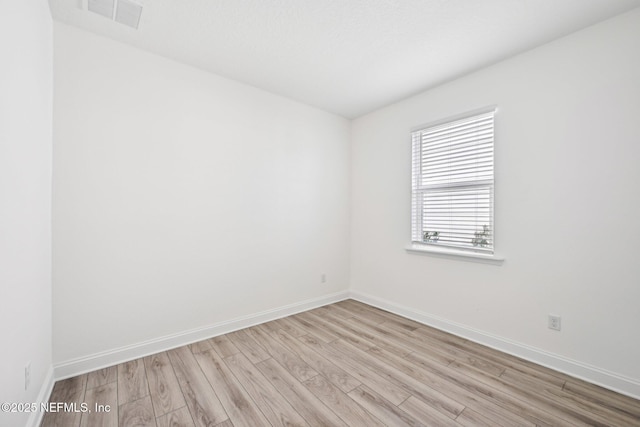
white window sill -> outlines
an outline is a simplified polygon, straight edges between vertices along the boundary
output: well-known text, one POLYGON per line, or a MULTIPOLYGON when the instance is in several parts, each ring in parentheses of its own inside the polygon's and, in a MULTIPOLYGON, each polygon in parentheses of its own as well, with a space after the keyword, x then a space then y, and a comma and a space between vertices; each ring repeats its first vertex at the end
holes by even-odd
POLYGON ((423 245, 413 244, 405 248, 407 252, 452 259, 497 265, 501 265, 504 261, 504 257, 499 256, 495 254, 488 254, 463 251, 450 248, 445 248, 423 245))

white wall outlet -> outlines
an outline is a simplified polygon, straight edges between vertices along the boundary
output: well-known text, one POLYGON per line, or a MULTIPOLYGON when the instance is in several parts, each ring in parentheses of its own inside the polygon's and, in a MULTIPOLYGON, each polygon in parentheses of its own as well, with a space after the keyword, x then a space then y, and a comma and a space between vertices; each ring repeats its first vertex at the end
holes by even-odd
POLYGON ((28 362, 24 369, 25 389, 27 391, 30 385, 31 373, 31 362, 28 362))
POLYGON ((326 275, 327 274, 323 273, 321 275, 321 283, 326 283, 327 279, 326 275))
POLYGON ((548 325, 549 329, 551 329, 559 331, 561 330, 561 317, 557 315, 549 314, 548 319, 548 325))

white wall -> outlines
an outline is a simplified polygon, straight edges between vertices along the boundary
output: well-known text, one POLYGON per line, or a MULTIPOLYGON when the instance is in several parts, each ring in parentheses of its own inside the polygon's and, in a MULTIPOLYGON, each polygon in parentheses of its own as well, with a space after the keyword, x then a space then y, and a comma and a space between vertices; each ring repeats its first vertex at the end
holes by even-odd
MULTIPOLYGON (((0 237, 0 328, 2 335, 0 358, 0 402, 35 402, 42 389, 51 384, 51 161, 52 139, 51 133, 52 107, 52 22, 47 2, 31 0, 15 2, 3 2, 0 6, 0 237), (25 391, 25 365, 31 361, 31 386, 25 391)), ((0 425, 24 425, 29 415, 0 413, 0 425)))
POLYGON ((54 28, 55 56, 53 229, 54 233, 54 363, 59 364, 117 349, 346 290, 348 285, 349 121, 294 102, 56 22, 54 28), (320 282, 321 273, 327 274, 327 283, 320 282))
POLYGON ((352 132, 352 202, 351 287, 357 293, 447 324, 501 338, 504 343, 515 342, 522 351, 529 346, 580 366, 611 379, 621 379, 619 384, 607 384, 640 396, 640 306, 640 166, 640 48, 640 9, 628 13, 355 120, 352 132), (506 259, 502 267, 406 253, 410 230, 410 129, 416 126, 496 103, 496 248, 506 259), (562 332, 556 332, 547 328, 547 313, 562 315, 562 332))

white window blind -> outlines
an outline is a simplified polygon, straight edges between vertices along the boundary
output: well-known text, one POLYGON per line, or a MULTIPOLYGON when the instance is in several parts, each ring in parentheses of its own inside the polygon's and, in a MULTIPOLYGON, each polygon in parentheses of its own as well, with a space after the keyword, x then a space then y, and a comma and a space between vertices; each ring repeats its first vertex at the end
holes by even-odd
POLYGON ((481 113, 428 127, 412 132, 412 244, 445 246, 461 250, 493 254, 494 131, 494 109, 481 113))

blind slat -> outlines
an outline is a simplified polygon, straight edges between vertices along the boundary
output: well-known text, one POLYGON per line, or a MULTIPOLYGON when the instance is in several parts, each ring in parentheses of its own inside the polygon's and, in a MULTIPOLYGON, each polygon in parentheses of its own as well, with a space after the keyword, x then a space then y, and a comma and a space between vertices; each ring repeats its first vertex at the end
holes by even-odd
POLYGON ((461 153, 469 151, 476 152, 476 150, 482 147, 491 147, 493 143, 492 139, 486 138, 488 139, 480 140, 466 141, 460 144, 452 145, 435 149, 429 149, 428 147, 424 147, 425 149, 425 155, 429 158, 441 156, 448 156, 454 153, 461 153))
POLYGON ((421 161, 431 164, 437 164, 451 162, 460 159, 464 160, 469 159, 473 159, 493 156, 493 151, 492 146, 478 146, 471 149, 454 153, 448 152, 441 155, 426 155, 422 157, 421 161))
POLYGON ((467 144, 472 141, 478 141, 493 140, 493 127, 469 132, 463 132, 444 136, 441 138, 436 139, 422 138, 421 140, 424 147, 430 150, 439 150, 448 147, 453 147, 465 144, 467 144))

